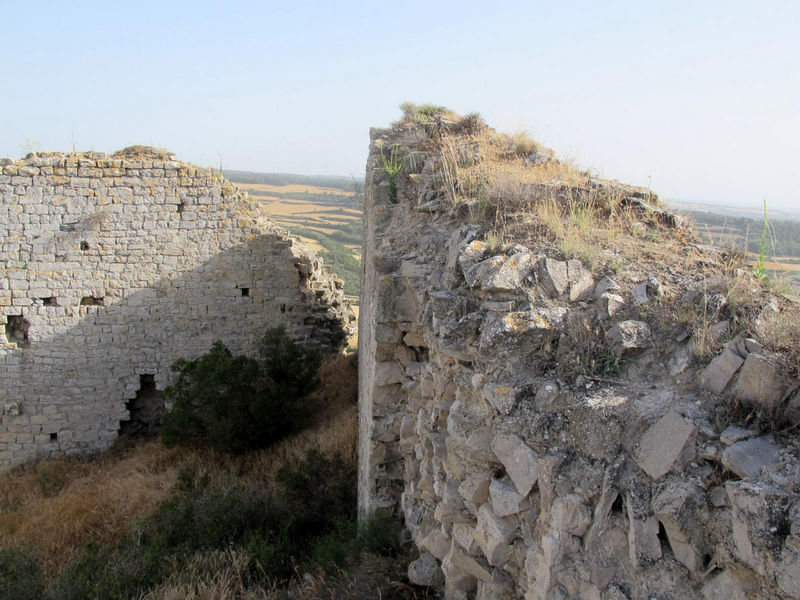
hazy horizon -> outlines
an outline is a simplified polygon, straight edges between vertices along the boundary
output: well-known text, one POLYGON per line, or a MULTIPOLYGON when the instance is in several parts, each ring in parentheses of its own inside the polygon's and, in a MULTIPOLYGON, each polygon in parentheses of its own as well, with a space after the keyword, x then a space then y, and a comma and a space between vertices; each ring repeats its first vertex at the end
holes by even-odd
POLYGON ((370 126, 387 126, 400 115, 401 101, 441 103, 460 113, 480 112, 490 125, 501 131, 528 130, 533 137, 602 176, 652 188, 664 197, 713 204, 759 207, 764 198, 772 210, 800 210, 800 194, 794 181, 800 158, 800 77, 799 4, 784 2, 671 3, 667 6, 645 6, 634 2, 568 4, 508 2, 491 7, 475 2, 406 3, 366 7, 357 2, 327 3, 159 3, 144 1, 134 6, 114 7, 99 2, 43 3, 34 11, 20 4, 6 5, 0 31, 8 91, 0 97, 5 123, 0 136, 0 156, 17 157, 32 149, 114 151, 136 143, 166 147, 182 159, 209 166, 248 171, 363 176, 370 126))

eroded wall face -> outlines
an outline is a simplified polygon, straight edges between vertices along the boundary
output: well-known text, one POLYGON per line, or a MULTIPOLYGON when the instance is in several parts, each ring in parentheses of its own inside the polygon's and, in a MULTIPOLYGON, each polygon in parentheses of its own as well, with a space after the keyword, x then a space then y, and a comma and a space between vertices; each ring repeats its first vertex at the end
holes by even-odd
MULTIPOLYGON (((400 515, 420 554, 408 569, 414 583, 444 587, 448 598, 553 600, 567 598, 595 599, 800 597, 800 497, 797 486, 800 470, 795 452, 760 437, 743 442, 719 434, 701 405, 690 368, 655 349, 646 322, 617 320, 609 308, 608 285, 577 261, 559 261, 521 245, 497 250, 486 245, 466 205, 451 210, 436 167, 443 163, 423 131, 373 130, 366 180, 364 263, 359 341, 360 415, 359 511, 362 517, 376 510, 400 515), (638 380, 616 383, 584 378, 566 384, 556 376, 554 364, 574 355, 583 320, 601 318, 612 342, 629 346, 638 380), (408 153, 395 204, 391 201, 378 143, 408 153), (727 472, 737 446, 747 442, 765 452, 749 478, 727 472)), ((687 355, 688 341, 677 345, 673 358, 687 355)))
POLYGON ((116 437, 121 425, 131 420, 130 407, 139 412, 137 394, 151 398, 171 381, 170 365, 179 357, 193 358, 207 351, 215 339, 220 339, 235 352, 250 352, 266 327, 283 325, 295 339, 329 348, 339 347, 353 318, 338 282, 319 261, 260 213, 260 209, 210 169, 200 169, 175 160, 145 156, 124 159, 95 154, 73 155, 53 154, 0 163, 0 388, 0 468, 40 457, 106 449, 116 437))

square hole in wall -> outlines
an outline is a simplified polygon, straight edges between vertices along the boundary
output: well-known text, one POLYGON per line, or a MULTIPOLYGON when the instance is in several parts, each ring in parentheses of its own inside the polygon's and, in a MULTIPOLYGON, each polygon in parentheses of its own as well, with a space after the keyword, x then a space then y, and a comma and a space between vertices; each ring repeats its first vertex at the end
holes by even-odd
POLYGON ((57 431, 49 434, 49 438, 51 442, 53 441, 57 441, 58 435, 57 431))
POLYGON ((50 296, 52 297, 45 297, 41 298, 41 300, 44 306, 58 306, 56 299, 57 298, 50 296))
POLYGON ((82 298, 80 302, 80 306, 104 306, 104 298, 102 297, 87 296, 82 298))
POLYGON ((5 335, 9 343, 17 345, 19 347, 24 347, 29 345, 28 332, 30 328, 30 322, 21 315, 8 315, 5 327, 5 335))
POLYGON ((241 295, 241 296, 245 297, 246 296, 250 296, 250 288, 246 287, 242 287, 241 289, 240 287, 241 295))
POLYGON ((84 240, 80 242, 80 250, 83 251, 88 251, 90 248, 90 246, 88 242, 84 240))

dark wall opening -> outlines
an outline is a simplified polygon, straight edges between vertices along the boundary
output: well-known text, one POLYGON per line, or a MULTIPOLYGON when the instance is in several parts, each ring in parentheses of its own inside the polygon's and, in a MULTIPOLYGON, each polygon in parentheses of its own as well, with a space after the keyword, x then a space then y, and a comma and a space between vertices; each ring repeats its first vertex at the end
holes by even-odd
POLYGON ((8 315, 5 327, 5 335, 9 343, 15 344, 19 347, 24 347, 29 345, 28 332, 30 328, 30 323, 21 315, 8 315))
POLYGON ((120 423, 120 437, 147 437, 155 435, 158 431, 165 408, 163 394, 161 390, 156 389, 154 374, 141 374, 140 379, 140 388, 136 396, 126 403, 126 408, 129 412, 129 419, 120 423))

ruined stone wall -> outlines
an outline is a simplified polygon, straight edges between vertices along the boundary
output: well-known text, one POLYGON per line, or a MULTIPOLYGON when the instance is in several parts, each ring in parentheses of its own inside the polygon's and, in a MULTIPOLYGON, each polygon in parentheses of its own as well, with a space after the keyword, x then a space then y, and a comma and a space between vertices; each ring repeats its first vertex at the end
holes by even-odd
POLYGON ((656 341, 646 320, 624 316, 659 290, 655 278, 624 290, 612 278, 596 276, 578 260, 560 261, 532 247, 487 245, 472 206, 453 206, 447 197, 441 157, 423 128, 372 129, 366 179, 365 230, 359 339, 360 407, 359 511, 362 517, 378 509, 400 515, 420 555, 408 568, 414 583, 445 587, 447 598, 551 600, 800 598, 800 473, 797 443, 714 422, 705 400, 723 393, 758 401, 784 399, 790 385, 779 376, 756 341, 738 336, 712 364, 699 372, 685 335, 656 341), (578 377, 567 381, 557 375, 553 366, 574 348, 584 320, 601 323, 611 350, 630 359, 626 377, 578 377), (379 149, 396 146, 406 158, 393 204, 379 149))
POLYGON ((294 339, 329 348, 338 348, 354 318, 342 295, 342 284, 321 261, 263 216, 258 206, 210 169, 200 169, 166 155, 146 151, 118 157, 99 154, 38 154, 19 161, 0 160, 0 465, 0 469, 38 457, 78 453, 108 448, 136 409, 137 395, 151 399, 171 381, 170 365, 179 357, 193 358, 207 351, 215 339, 220 339, 235 352, 250 352, 267 327, 283 325, 294 339))

